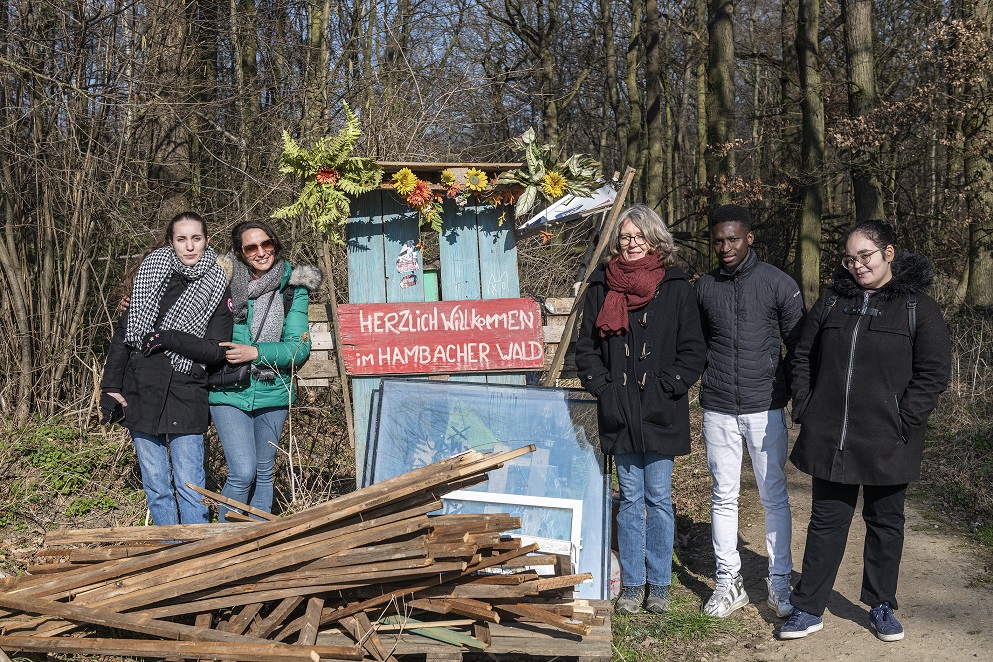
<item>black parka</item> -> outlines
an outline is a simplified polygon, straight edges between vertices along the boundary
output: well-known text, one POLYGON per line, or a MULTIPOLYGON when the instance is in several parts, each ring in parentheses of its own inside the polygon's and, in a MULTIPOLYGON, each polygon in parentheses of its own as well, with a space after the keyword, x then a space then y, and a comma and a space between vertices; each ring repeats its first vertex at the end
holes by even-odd
MULTIPOLYGON (((218 343, 231 340, 233 320, 230 304, 230 292, 226 291, 212 314, 203 339, 182 331, 170 331, 167 348, 193 360, 193 366, 189 375, 176 371, 165 351, 159 351, 147 357, 125 344, 128 316, 128 310, 122 314, 115 329, 104 370, 101 388, 103 392, 121 393, 127 402, 124 425, 130 430, 154 435, 175 434, 202 434, 209 426, 207 371, 203 368, 222 364, 225 360, 225 350, 218 343)), ((173 273, 161 298, 156 328, 187 287, 187 281, 179 273, 173 273)))
POLYGON ((576 363, 582 386, 598 397, 598 418, 601 447, 606 454, 653 452, 668 455, 684 455, 690 453, 690 430, 687 391, 699 377, 704 365, 706 350, 701 331, 699 313, 693 289, 685 272, 677 267, 669 267, 652 300, 642 308, 629 313, 630 332, 601 339, 595 323, 607 293, 605 268, 602 264, 591 275, 584 301, 582 326, 576 348, 576 363))
POLYGON ((927 419, 949 382, 951 365, 950 336, 938 304, 926 294, 934 277, 924 257, 901 251, 893 262, 893 278, 872 295, 866 295, 845 269, 836 271, 834 285, 823 293, 809 313, 798 344, 792 370, 793 418, 803 424, 790 458, 797 469, 817 478, 845 484, 899 485, 919 480, 927 419), (908 297, 916 294, 914 337, 912 341, 908 297), (834 297, 838 297, 822 324, 823 308, 834 297))
POLYGON ((759 260, 754 250, 750 250, 749 255, 736 271, 730 274, 719 268, 701 277, 695 286, 707 348, 707 365, 702 377, 700 400, 702 408, 732 415, 750 414, 783 408, 789 400, 787 361, 782 360, 781 348, 784 343, 790 358, 798 338, 804 313, 804 303, 797 282, 777 268, 759 260))

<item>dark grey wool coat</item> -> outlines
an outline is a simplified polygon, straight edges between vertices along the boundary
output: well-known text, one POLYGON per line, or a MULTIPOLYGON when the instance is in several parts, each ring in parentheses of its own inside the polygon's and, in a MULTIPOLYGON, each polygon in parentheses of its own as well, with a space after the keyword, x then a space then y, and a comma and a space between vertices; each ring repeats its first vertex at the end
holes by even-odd
POLYGON ((933 278, 930 266, 924 257, 901 251, 893 262, 893 279, 868 298, 846 270, 837 270, 834 285, 823 293, 807 317, 792 366, 793 418, 803 424, 790 458, 797 468, 812 476, 837 483, 871 485, 899 485, 919 480, 927 419, 950 380, 951 357, 949 332, 937 303, 926 294, 933 278), (909 294, 916 293, 916 337, 911 341, 907 302, 909 294), (832 294, 838 299, 821 325, 822 308, 832 294))
POLYGON ((695 296, 687 274, 677 267, 670 267, 651 301, 642 308, 629 313, 630 331, 602 340, 594 324, 607 293, 605 269, 601 264, 591 275, 584 301, 583 321, 576 349, 576 363, 583 387, 598 397, 598 417, 601 447, 606 454, 654 452, 667 455, 684 455, 690 453, 690 429, 687 390, 699 377, 703 369, 706 353, 695 296))
POLYGON ((702 377, 700 400, 702 408, 732 415, 750 414, 783 408, 789 400, 787 362, 782 359, 781 347, 785 343, 790 359, 798 338, 805 309, 799 287, 793 279, 781 270, 758 259, 753 249, 735 273, 730 274, 719 268, 701 277, 695 286, 707 348, 707 365, 702 377))
MULTIPOLYGON (((128 310, 121 315, 110 345, 101 386, 103 392, 120 392, 129 404, 124 408, 125 420, 123 425, 130 430, 154 435, 203 434, 209 426, 207 371, 204 367, 216 366, 225 362, 225 348, 219 346, 219 342, 231 340, 233 322, 230 307, 230 292, 226 291, 212 314, 203 339, 185 332, 172 330, 167 348, 191 359, 193 363, 190 375, 175 371, 164 350, 147 357, 125 344, 128 316, 128 310)), ((176 272, 171 277, 161 298, 156 328, 189 284, 176 272)))

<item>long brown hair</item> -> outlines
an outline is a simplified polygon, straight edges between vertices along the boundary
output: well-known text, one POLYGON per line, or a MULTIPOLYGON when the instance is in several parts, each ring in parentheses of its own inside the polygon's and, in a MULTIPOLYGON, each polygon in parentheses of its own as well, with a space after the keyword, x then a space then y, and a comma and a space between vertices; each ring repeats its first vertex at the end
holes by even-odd
POLYGON ((173 217, 165 227, 164 234, 145 250, 136 261, 129 261, 122 284, 121 291, 122 301, 130 298, 137 272, 141 264, 148 255, 156 250, 170 245, 173 238, 174 228, 177 223, 185 221, 195 221, 200 223, 204 237, 208 237, 207 226, 205 219, 194 211, 184 211, 173 217))

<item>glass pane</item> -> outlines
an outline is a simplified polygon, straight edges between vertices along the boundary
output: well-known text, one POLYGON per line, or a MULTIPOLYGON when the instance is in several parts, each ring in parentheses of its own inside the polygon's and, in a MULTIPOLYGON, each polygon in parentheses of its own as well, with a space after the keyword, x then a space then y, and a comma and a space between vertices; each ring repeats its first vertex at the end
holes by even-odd
POLYGON ((476 512, 483 508, 522 516, 522 527, 515 534, 568 541, 579 536, 578 572, 592 572, 595 582, 581 585, 578 593, 582 598, 607 599, 608 591, 609 492, 603 457, 598 444, 595 399, 583 390, 401 379, 383 379, 379 393, 377 422, 372 425, 365 484, 378 482, 469 449, 485 452, 502 452, 533 443, 538 449, 490 473, 488 481, 471 489, 479 495, 446 502, 446 511, 476 512))

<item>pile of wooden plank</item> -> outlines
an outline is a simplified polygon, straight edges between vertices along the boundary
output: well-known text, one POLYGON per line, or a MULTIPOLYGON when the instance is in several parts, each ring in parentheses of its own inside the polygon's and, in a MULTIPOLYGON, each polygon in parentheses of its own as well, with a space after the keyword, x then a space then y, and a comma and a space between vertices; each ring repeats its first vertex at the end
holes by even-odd
POLYGON ((574 640, 589 633, 598 616, 573 606, 571 592, 591 575, 540 575, 527 568, 556 561, 536 553, 536 547, 500 534, 521 524, 505 514, 428 516, 441 507, 441 495, 486 481, 486 472, 535 449, 531 446, 501 454, 463 453, 289 516, 253 523, 54 532, 47 538, 47 545, 89 542, 114 543, 110 546, 46 551, 61 562, 38 565, 38 574, 0 580, 0 650, 13 651, 249 661, 394 659, 377 632, 402 630, 468 649, 486 649, 489 624, 526 621, 552 627, 574 640), (318 632, 334 628, 350 635, 350 645, 316 645, 318 632))

